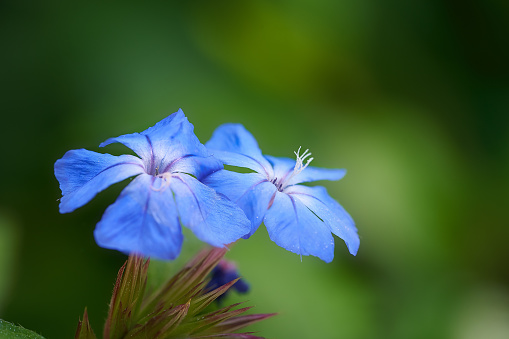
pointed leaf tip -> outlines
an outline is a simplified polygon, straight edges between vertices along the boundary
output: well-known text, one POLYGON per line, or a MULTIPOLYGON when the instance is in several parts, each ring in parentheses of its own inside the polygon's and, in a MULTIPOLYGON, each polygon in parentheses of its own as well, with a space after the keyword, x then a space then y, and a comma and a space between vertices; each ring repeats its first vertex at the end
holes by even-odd
POLYGON ((78 325, 75 336, 75 339, 96 339, 96 337, 89 323, 87 308, 85 308, 83 319, 78 322, 78 325))
POLYGON ((237 278, 199 297, 195 299, 193 303, 191 309, 189 313, 194 315, 200 312, 213 302, 215 300, 222 295, 241 278, 237 278))
POLYGON ((195 339, 216 338, 239 339, 266 339, 263 337, 256 336, 251 334, 256 332, 246 332, 244 333, 228 333, 212 335, 193 337, 190 338, 195 339))
POLYGON ((269 318, 278 314, 276 313, 269 313, 265 314, 252 314, 235 317, 228 319, 218 324, 217 328, 222 332, 233 332, 258 322, 269 318))

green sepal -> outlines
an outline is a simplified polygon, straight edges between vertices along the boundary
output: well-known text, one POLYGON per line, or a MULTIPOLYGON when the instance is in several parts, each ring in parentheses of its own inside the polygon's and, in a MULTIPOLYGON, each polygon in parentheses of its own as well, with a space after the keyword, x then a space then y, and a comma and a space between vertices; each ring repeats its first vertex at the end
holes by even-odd
POLYGON ((148 297, 147 301, 143 303, 142 307, 141 314, 145 315, 157 309, 167 309, 172 305, 185 303, 190 299, 199 294, 206 285, 206 280, 208 275, 212 270, 221 260, 224 256, 227 250, 226 248, 214 248, 214 249, 202 251, 171 279, 165 284, 155 293, 148 297))
POLYGON ((134 317, 137 314, 142 301, 146 285, 149 260, 144 261, 142 257, 130 255, 126 263, 121 268, 117 276, 117 280, 115 284, 109 308, 108 316, 105 325, 103 335, 104 339, 118 339, 123 338, 130 329, 134 327, 135 321, 134 317))
POLYGON ((75 336, 75 339, 96 339, 96 337, 89 323, 87 309, 85 308, 83 319, 78 322, 78 325, 75 336))
POLYGON ((224 285, 217 288, 210 292, 195 298, 192 301, 190 310, 189 314, 193 315, 197 314, 203 310, 215 300, 224 293, 237 282, 241 278, 238 278, 224 285))
POLYGON ((201 335, 199 336, 206 335, 215 334, 218 332, 209 333, 211 328, 216 325, 217 325, 226 320, 239 315, 243 313, 252 308, 253 307, 246 307, 239 309, 231 310, 222 313, 214 312, 196 317, 193 319, 189 319, 187 323, 181 325, 176 332, 176 334, 186 334, 196 336, 201 335))
POLYGON ((217 325, 209 329, 206 333, 228 333, 233 332, 245 327, 266 319, 271 317, 277 315, 277 313, 271 313, 267 314, 252 314, 235 317, 228 319, 217 325))
POLYGON ((153 316, 143 325, 138 325, 126 335, 126 338, 130 338, 134 339, 138 338, 142 339, 147 338, 166 338, 176 328, 177 328, 186 316, 190 305, 190 301, 185 304, 174 307, 158 313, 159 314, 153 316))
POLYGON ((195 337, 192 337, 192 339, 203 339, 213 338, 234 339, 266 339, 263 337, 256 336, 251 334, 255 332, 247 332, 243 333, 231 333, 223 334, 211 335, 195 337))
MULTIPOLYGON (((215 248, 200 253, 172 278, 154 293, 145 296, 149 261, 145 261, 140 257, 131 254, 118 273, 103 334, 105 339, 186 338, 190 339, 205 338, 226 338, 249 339, 261 338, 254 335, 250 332, 242 333, 230 333, 244 327, 272 316, 275 314, 241 315, 252 307, 247 307, 236 309, 241 303, 231 305, 207 313, 207 307, 236 283, 238 279, 233 280, 213 290, 206 289, 210 273, 223 258, 227 250, 215 248)), ((75 339, 96 339, 88 322, 88 315, 85 308, 83 320, 79 322, 75 339)))

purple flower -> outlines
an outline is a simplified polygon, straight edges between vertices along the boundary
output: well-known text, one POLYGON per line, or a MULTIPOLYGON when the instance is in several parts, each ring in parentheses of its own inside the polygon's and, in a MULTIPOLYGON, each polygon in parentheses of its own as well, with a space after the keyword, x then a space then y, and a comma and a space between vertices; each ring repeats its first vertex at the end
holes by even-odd
POLYGON ((60 201, 60 213, 69 213, 89 202, 96 194, 111 185, 133 176, 137 176, 121 193, 115 202, 107 208, 94 233, 96 241, 102 247, 164 259, 174 259, 179 255, 183 239, 181 224, 191 229, 199 239, 217 247, 221 247, 238 239, 249 232, 249 222, 242 211, 233 203, 225 197, 199 181, 203 177, 223 168, 221 162, 211 156, 194 134, 193 126, 180 110, 142 132, 124 135, 106 140, 100 147, 115 143, 122 143, 136 153, 139 157, 128 155, 114 156, 109 154, 102 154, 82 149, 68 151, 64 156, 55 162, 55 175, 59 182, 63 197, 60 201))
POLYGON ((249 168, 256 173, 239 173, 223 170, 212 173, 203 181, 238 204, 251 222, 251 232, 244 237, 250 237, 263 221, 271 239, 278 245, 292 252, 302 255, 314 255, 327 262, 331 262, 334 255, 334 242, 331 232, 344 240, 351 254, 356 255, 360 242, 354 222, 348 213, 333 199, 328 194, 325 188, 318 186, 312 187, 300 185, 300 183, 321 180, 339 180, 346 174, 345 169, 325 169, 308 166, 313 159, 307 151, 302 154, 295 152, 297 159, 281 158, 263 156, 254 137, 240 124, 226 124, 217 128, 212 137, 206 144, 214 156, 228 165, 249 168))

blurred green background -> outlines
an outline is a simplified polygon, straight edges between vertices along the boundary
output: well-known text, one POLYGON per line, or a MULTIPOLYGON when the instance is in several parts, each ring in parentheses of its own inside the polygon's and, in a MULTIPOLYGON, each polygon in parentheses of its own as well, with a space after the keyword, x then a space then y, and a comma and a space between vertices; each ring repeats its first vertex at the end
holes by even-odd
MULTIPOLYGON (((509 226, 506 210, 509 202, 509 49, 509 2, 501 0, 475 1, 434 0, 224 1, 185 1, 149 5, 46 1, 42 2, 4 1, 0 5, 0 101, 2 110, 0 224, 0 318, 30 328, 49 338, 71 338, 86 305, 95 331, 101 333, 116 273, 126 256, 96 246, 92 232, 107 205, 113 202, 125 183, 115 185, 72 214, 58 214, 59 186, 53 174, 53 163, 71 148, 119 152, 122 148, 98 149, 98 144, 108 138, 145 129, 181 107, 194 125, 197 136, 204 143, 220 123, 239 122, 254 134, 265 154, 290 157, 300 145, 313 151, 314 166, 348 168, 348 175, 339 182, 320 182, 350 212, 357 224, 362 243, 357 257, 349 255, 343 242, 336 237, 336 258, 330 265, 311 257, 301 258, 272 244, 263 225, 252 239, 238 243, 227 256, 236 261, 253 290, 247 297, 232 296, 230 300, 249 299, 257 312, 280 312, 279 316, 251 328, 270 338, 509 338, 509 226)), ((192 239, 184 244, 185 255, 192 251, 192 239)))

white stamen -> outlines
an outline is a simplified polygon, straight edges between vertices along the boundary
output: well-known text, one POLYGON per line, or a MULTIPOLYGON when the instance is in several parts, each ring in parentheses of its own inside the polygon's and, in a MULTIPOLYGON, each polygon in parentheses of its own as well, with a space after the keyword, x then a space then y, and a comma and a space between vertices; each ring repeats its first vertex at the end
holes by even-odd
POLYGON ((307 150, 301 155, 299 155, 301 147, 301 145, 296 153, 295 151, 294 153, 297 158, 292 177, 302 172, 309 164, 314 158, 309 158, 306 163, 307 164, 303 165, 303 161, 312 154, 309 152, 308 154, 309 149, 305 149, 307 150))
POLYGON ((309 149, 306 149, 302 155, 300 155, 301 145, 296 153, 295 151, 294 153, 296 156, 296 163, 294 167, 294 169, 292 173, 285 181, 285 183, 288 182, 295 176, 302 172, 309 164, 314 158, 310 157, 312 158, 307 159, 306 163, 304 165, 303 161, 311 155, 310 151, 308 154, 309 149))

